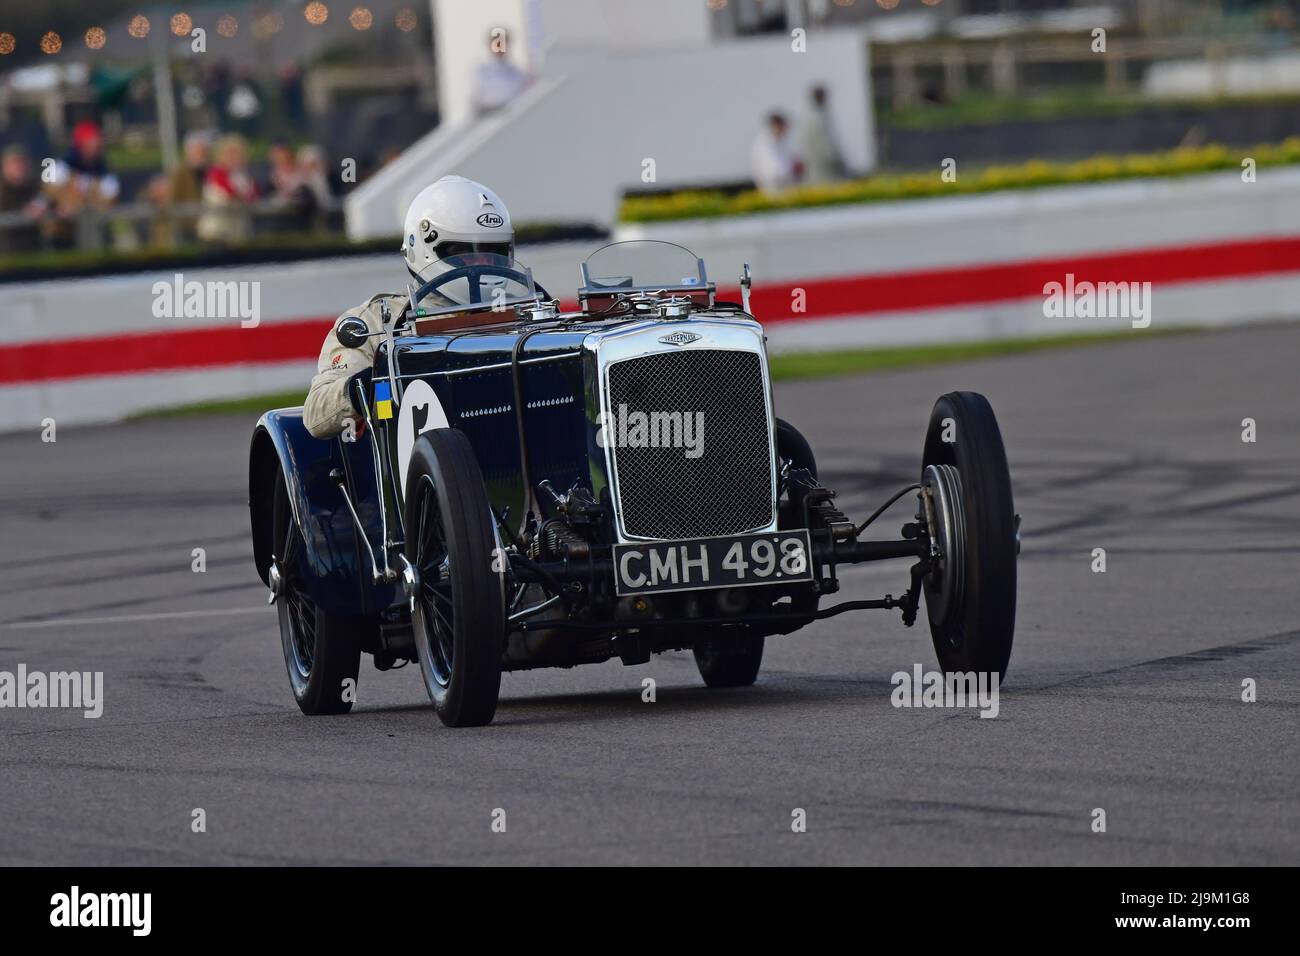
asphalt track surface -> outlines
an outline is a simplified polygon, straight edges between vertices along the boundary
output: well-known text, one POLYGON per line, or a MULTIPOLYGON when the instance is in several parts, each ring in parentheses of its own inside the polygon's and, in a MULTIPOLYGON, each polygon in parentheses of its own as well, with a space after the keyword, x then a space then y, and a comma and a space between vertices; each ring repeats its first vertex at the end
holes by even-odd
MULTIPOLYGON (((550 863, 1300 864, 1300 329, 1300 325, 1116 342, 1108 345, 777 387, 778 412, 806 430, 846 511, 859 515, 916 475, 923 429, 934 397, 957 386, 986 392, 1003 423, 1024 532, 1016 645, 996 720, 963 711, 892 708, 890 674, 935 662, 925 628, 903 629, 893 611, 841 616, 769 643, 764 669, 753 689, 706 691, 689 654, 670 654, 631 669, 618 664, 507 675, 495 724, 478 730, 444 730, 432 712, 414 668, 379 674, 363 659, 359 707, 347 717, 305 719, 290 697, 273 614, 251 566, 245 502, 247 416, 177 419, 59 432, 56 444, 41 444, 38 429, 0 439, 0 670, 103 670, 106 701, 100 720, 60 710, 0 710, 0 861, 11 864, 550 863), (1258 442, 1241 442, 1244 417, 1257 419, 1258 442), (642 703, 642 678, 658 681, 657 702, 642 703), (1241 701, 1243 678, 1257 681, 1258 702, 1241 701), (207 571, 190 570, 194 547, 206 548, 207 571), (1107 572, 1091 571, 1093 548, 1106 549, 1107 572), (191 832, 193 808, 206 810, 207 832, 191 832), (793 809, 806 810, 807 832, 791 832, 793 809), (1093 808, 1106 810, 1106 833, 1092 833, 1093 808), (490 827, 496 809, 505 810, 506 832, 490 827)), ((848 571, 844 598, 903 591, 901 564, 848 571)))

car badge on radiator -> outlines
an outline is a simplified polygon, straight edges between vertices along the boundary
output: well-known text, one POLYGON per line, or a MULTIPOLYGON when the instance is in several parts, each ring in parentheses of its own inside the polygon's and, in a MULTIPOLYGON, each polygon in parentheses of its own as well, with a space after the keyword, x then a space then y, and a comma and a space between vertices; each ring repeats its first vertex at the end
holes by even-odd
POLYGON ((698 340, 702 337, 697 334, 684 331, 677 331, 670 334, 659 337, 658 341, 662 343, 677 346, 682 346, 698 340))

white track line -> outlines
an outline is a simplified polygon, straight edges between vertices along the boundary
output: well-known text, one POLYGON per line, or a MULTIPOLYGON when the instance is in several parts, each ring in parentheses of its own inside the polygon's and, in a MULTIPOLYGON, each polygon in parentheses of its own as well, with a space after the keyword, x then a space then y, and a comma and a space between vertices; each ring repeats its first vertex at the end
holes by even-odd
POLYGON ((268 608, 264 607, 168 612, 111 617, 58 619, 50 620, 12 622, 4 625, 7 629, 29 629, 46 627, 137 622, 159 620, 208 617, 216 616, 265 612, 268 608))

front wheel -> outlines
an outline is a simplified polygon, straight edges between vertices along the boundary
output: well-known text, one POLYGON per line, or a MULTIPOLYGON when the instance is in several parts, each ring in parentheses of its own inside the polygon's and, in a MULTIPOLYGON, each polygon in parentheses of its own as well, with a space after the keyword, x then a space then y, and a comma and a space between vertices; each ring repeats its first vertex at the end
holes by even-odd
POLYGON ((420 435, 412 452, 407 475, 405 511, 406 557, 416 571, 417 583, 412 620, 413 634, 424 685, 443 724, 456 727, 486 725, 493 719, 499 695, 505 635, 503 584, 491 512, 476 456, 467 438, 459 431, 442 427, 420 435))
POLYGON ((1015 623, 1017 572, 1016 520, 1008 464, 1001 434, 993 411, 985 396, 971 392, 952 392, 940 397, 932 410, 923 453, 922 474, 922 509, 932 537, 942 554, 922 583, 933 642, 941 667, 947 672, 987 672, 1004 677, 1010 657, 1015 623))

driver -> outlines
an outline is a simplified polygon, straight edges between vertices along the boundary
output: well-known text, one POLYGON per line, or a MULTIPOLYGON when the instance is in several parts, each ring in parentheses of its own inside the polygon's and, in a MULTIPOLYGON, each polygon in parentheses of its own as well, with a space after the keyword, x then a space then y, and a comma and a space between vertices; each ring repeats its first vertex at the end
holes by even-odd
MULTIPOLYGON (((404 221, 402 252, 416 288, 452 268, 442 260, 480 253, 513 259, 514 233, 508 209, 498 196, 484 185, 459 176, 445 176, 423 189, 409 205, 404 221)), ((382 309, 386 305, 393 321, 402 316, 410 298, 405 294, 380 294, 340 317, 326 337, 319 356, 318 368, 305 401, 303 421, 310 434, 323 439, 340 434, 350 419, 359 427, 364 420, 364 413, 356 404, 355 380, 368 381, 379 337, 367 338, 358 349, 346 349, 336 338, 337 323, 352 316, 363 320, 372 333, 383 331, 382 309)))

